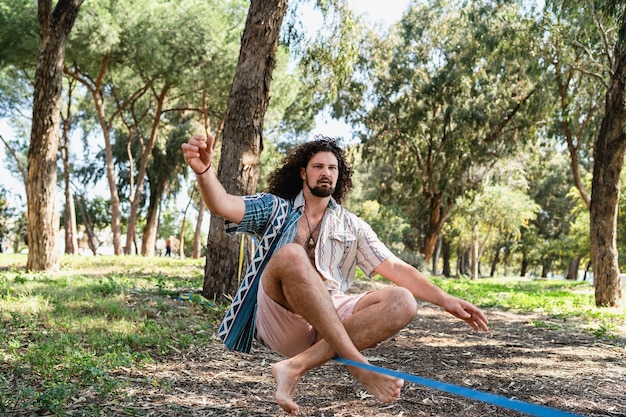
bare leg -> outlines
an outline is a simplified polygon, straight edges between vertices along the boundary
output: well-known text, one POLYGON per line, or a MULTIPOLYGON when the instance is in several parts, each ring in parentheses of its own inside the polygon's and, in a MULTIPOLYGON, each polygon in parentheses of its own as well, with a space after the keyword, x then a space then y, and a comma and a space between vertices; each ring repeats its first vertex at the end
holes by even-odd
MULTIPOLYGON (((334 308, 332 301, 318 273, 311 265, 303 249, 296 245, 287 245, 280 250, 269 263, 264 273, 262 283, 267 294, 284 307, 301 315, 314 326, 324 339, 305 351, 291 358, 274 365, 272 371, 277 384, 276 402, 286 411, 296 415, 299 406, 293 400, 296 385, 304 373, 324 363, 334 357, 339 356, 359 362, 368 363, 360 351, 390 337, 407 324, 416 315, 416 304, 412 295, 406 290, 399 288, 390 288, 366 295, 360 301, 355 309, 355 314, 342 323, 334 308)), ((348 368, 370 393, 383 402, 392 402, 399 397, 403 380, 352 367, 348 368)))

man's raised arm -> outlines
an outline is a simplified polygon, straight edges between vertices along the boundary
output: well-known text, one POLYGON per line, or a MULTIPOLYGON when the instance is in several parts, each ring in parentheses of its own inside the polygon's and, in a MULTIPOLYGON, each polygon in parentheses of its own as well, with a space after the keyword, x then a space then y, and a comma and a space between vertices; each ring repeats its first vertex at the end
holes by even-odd
POLYGON ((245 213, 245 204, 242 198, 227 193, 211 167, 214 154, 213 144, 215 140, 214 136, 210 135, 206 138, 200 135, 195 135, 186 143, 182 144, 182 148, 184 152, 184 158, 186 162, 195 173, 202 198, 207 207, 211 213, 225 218, 230 221, 237 223, 241 222, 245 213))

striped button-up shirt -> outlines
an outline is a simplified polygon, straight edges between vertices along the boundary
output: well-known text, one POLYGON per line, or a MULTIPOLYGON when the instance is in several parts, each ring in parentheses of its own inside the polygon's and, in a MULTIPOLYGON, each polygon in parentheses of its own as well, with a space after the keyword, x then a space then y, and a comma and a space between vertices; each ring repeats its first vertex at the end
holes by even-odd
MULTIPOLYGON (((346 292, 354 281, 357 265, 368 277, 373 274, 374 269, 393 253, 383 244, 369 225, 352 213, 345 209, 331 198, 325 214, 322 220, 319 238, 315 250, 315 265, 320 274, 325 278, 326 285, 331 293, 346 292)), ((230 225, 229 231, 237 233, 248 233, 260 239, 266 231, 276 200, 270 195, 262 193, 243 197, 246 207, 244 218, 239 225, 230 225)), ((274 251, 288 243, 293 242, 297 231, 297 221, 303 212, 305 202, 302 192, 290 203, 290 212, 279 241, 274 251)), ((272 252, 265 255, 272 256, 272 252)))

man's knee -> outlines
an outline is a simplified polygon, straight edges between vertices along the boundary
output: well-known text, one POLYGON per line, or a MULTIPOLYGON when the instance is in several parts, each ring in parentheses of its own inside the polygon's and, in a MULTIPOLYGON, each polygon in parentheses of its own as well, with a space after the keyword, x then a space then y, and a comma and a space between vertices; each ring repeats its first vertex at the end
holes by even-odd
POLYGON ((280 254, 282 256, 293 257, 306 256, 306 252, 302 246, 295 243, 286 244, 276 251, 276 254, 280 254))
POLYGON ((290 243, 278 249, 271 257, 267 265, 266 270, 277 271, 281 272, 288 271, 292 268, 297 267, 302 264, 301 260, 307 259, 306 253, 302 247, 296 244, 290 243))
POLYGON ((266 288, 273 291, 267 287, 275 283, 281 287, 286 284, 305 282, 307 277, 318 277, 317 273, 313 274, 315 271, 304 249, 299 245, 290 243, 283 246, 273 254, 264 271, 262 279, 266 288))
POLYGON ((401 287, 389 287, 387 296, 386 297, 390 311, 390 317, 397 319, 399 327, 403 327, 411 321, 417 314, 417 303, 413 295, 408 289, 401 287))

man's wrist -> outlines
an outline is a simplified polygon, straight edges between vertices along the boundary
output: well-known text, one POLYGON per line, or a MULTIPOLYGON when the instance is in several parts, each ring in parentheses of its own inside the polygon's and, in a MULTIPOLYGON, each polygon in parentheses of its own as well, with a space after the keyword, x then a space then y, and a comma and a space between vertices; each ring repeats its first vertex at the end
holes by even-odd
POLYGON ((212 162, 210 162, 208 166, 203 171, 199 173, 194 171, 197 176, 201 176, 205 174, 205 173, 209 171, 209 170, 212 166, 212 162))

